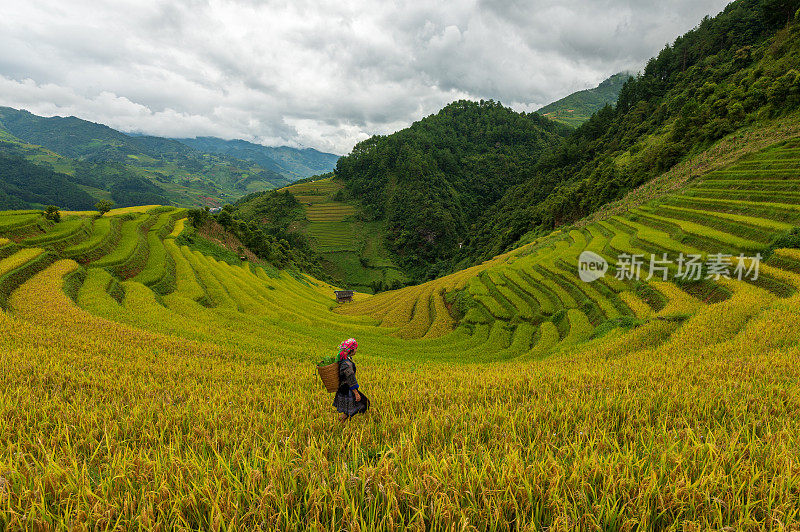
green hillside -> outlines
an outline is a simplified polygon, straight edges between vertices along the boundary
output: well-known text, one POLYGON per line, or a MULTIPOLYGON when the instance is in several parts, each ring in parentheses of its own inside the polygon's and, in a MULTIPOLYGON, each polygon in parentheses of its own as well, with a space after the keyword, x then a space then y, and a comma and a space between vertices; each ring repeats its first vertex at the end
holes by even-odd
POLYGON ((367 293, 399 287, 407 283, 408 279, 391 257, 385 246, 385 224, 379 221, 367 221, 358 205, 342 201, 343 185, 329 177, 315 180, 309 180, 286 187, 277 192, 256 194, 243 199, 234 206, 233 215, 247 221, 255 221, 265 227, 274 227, 278 224, 285 224, 285 229, 292 234, 303 235, 308 243, 309 249, 316 253, 321 273, 338 285, 367 293), (293 207, 283 210, 278 207, 279 194, 291 193, 296 202, 293 207))
POLYGON ((375 136, 356 145, 348 156, 339 159, 335 173, 346 188, 346 196, 358 201, 365 212, 374 219, 385 223, 387 233, 386 244, 400 265, 416 279, 424 280, 440 273, 440 263, 450 257, 467 236, 478 217, 501 197, 508 188, 525 180, 540 157, 560 146, 570 129, 535 114, 517 113, 493 101, 458 101, 402 130, 387 136, 375 136))
POLYGON ((283 189, 295 195, 303 208, 292 210, 284 220, 267 214, 274 198, 270 193, 246 197, 235 206, 240 219, 262 223, 268 218, 267 227, 284 226, 291 231, 307 236, 310 247, 319 254, 321 272, 332 282, 367 292, 373 292, 426 280, 442 273, 439 262, 445 260, 466 236, 473 221, 510 186, 523 180, 539 156, 560 144, 569 129, 539 116, 517 113, 497 103, 459 101, 397 133, 384 137, 377 136, 358 144, 349 156, 339 159, 333 180, 300 183, 283 189))
POLYGON ((83 189, 71 176, 55 172, 51 169, 30 162, 20 155, 11 154, 7 155, 0 154, 0 209, 24 209, 34 205, 44 206, 54 204, 60 204, 67 208, 78 209, 91 209, 97 200, 83 189))
POLYGON ((641 74, 624 82, 615 105, 604 107, 574 131, 550 130, 540 114, 517 114, 493 102, 457 102, 404 130, 362 142, 338 162, 336 173, 351 196, 387 225, 387 246, 399 263, 417 280, 429 279, 473 265, 590 214, 705 149, 723 137, 746 128, 768 127, 769 122, 794 114, 800 103, 800 26, 795 22, 787 25, 787 7, 760 0, 740 0, 729 5, 718 16, 705 18, 696 28, 678 38, 648 62, 641 74))
POLYGON ((631 75, 626 73, 617 73, 600 83, 597 87, 576 92, 541 108, 536 112, 558 122, 575 128, 585 122, 594 114, 605 106, 615 104, 621 88, 631 75))
MULTIPOLYGON (((186 211, 161 207, 114 211, 101 218, 68 213, 55 225, 35 211, 0 212, 0 351, 5 362, 0 418, 13 429, 0 432, 5 501, 0 523, 9 528, 78 520, 103 527, 110 515, 121 528, 212 528, 223 521, 238 529, 301 529, 335 522, 337 528, 443 527, 466 518, 480 530, 514 522, 522 529, 550 528, 591 518, 600 528, 631 521, 648 530, 687 527, 721 529, 743 523, 766 528, 777 519, 796 520, 795 472, 783 465, 800 460, 799 422, 800 286, 800 137, 795 137, 738 159, 630 212, 562 229, 480 265, 427 283, 335 305, 331 286, 298 273, 247 262, 234 266, 179 243, 186 211), (579 281, 577 256, 589 249, 615 264, 619 254, 697 253, 706 262, 719 253, 732 256, 729 276, 705 276, 695 282, 617 278, 618 267, 591 284, 579 281), (323 415, 331 400, 311 374, 314 361, 351 335, 359 338, 359 380, 374 409, 340 429, 323 415), (764 256, 757 276, 735 277, 738 254, 764 256), (218 505, 199 503, 212 492, 218 505)), ((326 224, 345 215, 341 206, 310 200, 305 215, 326 224)), ((308 183, 297 195, 323 196, 333 185, 308 183)))
MULTIPOLYGON (((251 192, 278 188, 292 181, 282 175, 251 162, 227 156, 204 153, 175 140, 146 136, 130 136, 102 125, 71 117, 42 117, 2 106, 0 110, 0 157, 5 158, 5 166, 9 171, 1 176, 5 180, 11 180, 13 174, 27 171, 21 162, 18 170, 11 171, 10 165, 21 158, 62 175, 51 178, 52 182, 70 182, 69 189, 77 187, 94 199, 110 199, 120 206, 167 203, 184 206, 203 205, 216 205, 234 200, 251 192)), ((40 206, 43 202, 26 199, 5 186, 6 199, 0 207, 8 208, 23 205, 31 207, 40 206)), ((50 197, 48 201, 66 208, 87 209, 85 202, 50 197)), ((42 176, 40 188, 49 186, 42 176)))
POLYGON ((765 126, 796 111, 800 102, 800 87, 797 83, 800 66, 800 25, 772 19, 768 8, 754 0, 733 2, 718 17, 705 19, 698 27, 677 39, 648 63, 641 75, 625 84, 615 107, 603 109, 569 136, 561 147, 541 160, 530 178, 508 190, 504 197, 485 211, 460 253, 464 265, 481 260, 511 248, 528 232, 540 235, 588 215, 607 203, 619 199, 636 187, 702 151, 720 139, 737 131, 765 126), (542 196, 542 183, 557 183, 546 196, 542 196))
POLYGON ((18 110, 7 107, 0 107, 0 123, 3 129, 15 137, 31 144, 38 145, 63 156, 78 159, 86 158, 108 162, 127 162, 127 158, 132 155, 145 155, 151 158, 157 158, 164 155, 183 156, 191 155, 192 151, 177 141, 152 137, 132 137, 104 125, 73 117, 42 117, 23 110, 18 110))
POLYGON ((211 137, 198 137, 189 139, 177 139, 182 143, 203 152, 229 156, 237 159, 250 161, 266 169, 276 172, 293 181, 327 173, 333 170, 339 157, 333 154, 321 152, 312 148, 299 149, 286 146, 276 147, 270 147, 241 140, 227 140, 211 137))

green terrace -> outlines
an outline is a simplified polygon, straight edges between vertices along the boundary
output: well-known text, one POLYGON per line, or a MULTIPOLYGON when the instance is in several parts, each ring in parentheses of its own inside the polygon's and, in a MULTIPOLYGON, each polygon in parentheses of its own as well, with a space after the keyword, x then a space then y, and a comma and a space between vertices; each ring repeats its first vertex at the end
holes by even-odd
MULTIPOLYGON (((185 210, 168 207, 153 207, 104 215, 68 214, 58 223, 47 221, 39 211, 0 212, 0 301, 7 309, 12 291, 61 259, 73 259, 80 265, 64 287, 84 309, 112 319, 198 339, 212 328, 220 331, 220 342, 256 349, 266 336, 279 335, 291 345, 300 342, 324 345, 345 334, 365 336, 381 355, 455 361, 532 359, 638 329, 654 342, 666 342, 690 315, 754 291, 781 300, 796 294, 800 260, 792 250, 772 250, 775 239, 793 230, 800 221, 800 197, 776 185, 775 172, 781 172, 780 185, 794 183, 800 190, 800 151, 792 141, 779 144, 698 179, 686 188, 628 212, 578 228, 566 228, 478 266, 416 286, 371 296, 359 295, 354 303, 336 306, 330 285, 284 272, 277 277, 255 264, 232 266, 175 242, 185 223, 185 210), (700 255, 704 261, 716 253, 765 255, 758 279, 744 278, 742 282, 704 277, 692 282, 665 282, 659 277, 648 280, 646 260, 641 278, 617 278, 613 267, 606 276, 588 284, 577 277, 578 256, 588 249, 614 265, 619 255, 700 255), (729 189, 712 187, 721 177, 742 184, 735 190, 758 190, 747 198, 728 198, 729 189)), ((327 252, 353 250, 354 230, 346 221, 311 220, 306 229, 327 252)), ((339 189, 335 182, 296 184, 299 196, 320 208, 316 214, 345 217, 349 206, 332 205, 330 195, 339 189)))

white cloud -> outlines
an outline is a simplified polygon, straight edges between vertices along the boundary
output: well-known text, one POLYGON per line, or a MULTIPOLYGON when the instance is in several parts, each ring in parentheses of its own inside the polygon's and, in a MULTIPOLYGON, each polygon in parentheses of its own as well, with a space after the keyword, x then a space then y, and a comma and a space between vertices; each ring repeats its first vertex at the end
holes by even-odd
POLYGON ((210 135, 316 148, 343 154, 364 137, 401 128, 458 98, 493 99, 530 111, 576 90, 592 86, 619 70, 637 69, 668 42, 698 23, 704 14, 715 14, 725 6, 724 0, 677 0, 673 2, 605 0, 524 1, 520 0, 466 0, 411 2, 248 0, 175 0, 170 3, 140 0, 35 0, 5 3, 0 21, 0 105, 24 108, 41 115, 70 114, 125 130, 172 136, 210 135))

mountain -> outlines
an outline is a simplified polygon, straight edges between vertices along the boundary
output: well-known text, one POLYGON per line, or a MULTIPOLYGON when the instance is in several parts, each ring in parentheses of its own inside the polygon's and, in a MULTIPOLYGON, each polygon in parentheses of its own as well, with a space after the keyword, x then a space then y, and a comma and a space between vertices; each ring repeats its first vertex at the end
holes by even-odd
POLYGON ((559 147, 571 129, 536 114, 518 113, 493 101, 458 101, 396 133, 386 136, 375 136, 357 144, 349 155, 338 160, 335 176, 345 187, 344 196, 356 199, 362 205, 362 215, 368 220, 386 221, 387 243, 403 267, 417 280, 436 275, 437 263, 452 256, 467 236, 471 226, 484 211, 501 198, 508 188, 525 180, 539 157, 559 147))
POLYGON ((775 16, 776 1, 770 0, 737 0, 714 18, 707 17, 694 29, 677 39, 649 61, 641 74, 625 82, 614 107, 604 107, 565 139, 559 147, 538 160, 531 174, 523 181, 508 189, 503 198, 484 212, 458 256, 467 263, 479 261, 516 246, 525 233, 545 234, 557 227, 570 224, 615 200, 724 138, 746 128, 755 129, 797 112, 800 105, 800 24, 787 22, 785 9, 800 7, 799 1, 785 2, 781 16, 775 16), (552 185, 550 191, 543 196, 542 184, 552 185))
POLYGON ((631 75, 627 73, 617 73, 600 83, 597 87, 576 92, 541 108, 537 112, 558 122, 571 126, 576 127, 587 121, 593 114, 601 109, 606 105, 612 105, 616 102, 618 95, 624 84, 631 75))
POLYGON ((296 180, 330 172, 334 169, 339 156, 329 153, 321 152, 312 148, 299 149, 285 146, 277 147, 270 147, 241 140, 226 140, 214 137, 179 138, 177 140, 202 152, 225 155, 239 159, 254 162, 262 167, 278 173, 291 180, 296 180))
POLYGON ((26 209, 34 205, 58 205, 69 209, 80 210, 91 209, 97 200, 90 195, 76 182, 68 175, 55 172, 51 169, 33 163, 18 155, 0 155, 0 210, 17 209, 26 209))
POLYGON ((176 141, 145 136, 133 137, 104 125, 73 117, 42 117, 23 110, 18 110, 7 107, 0 107, 0 126, 13 136, 30 144, 39 145, 63 156, 77 159, 108 162, 127 162, 127 157, 143 155, 154 158, 165 156, 188 156, 194 151, 176 141))
POLYGON ((536 114, 517 114, 495 102, 457 102, 399 132, 362 141, 337 163, 335 178, 343 184, 349 200, 361 204, 363 217, 386 221, 386 243, 399 263, 415 280, 430 278, 473 264, 513 248, 527 234, 540 235, 577 220, 624 195, 741 128, 756 127, 796 111, 800 102, 800 32, 797 24, 787 24, 787 6, 775 17, 775 0, 737 0, 715 17, 705 17, 698 26, 668 45, 634 78, 616 74, 588 95, 569 97, 567 102, 586 102, 594 98, 610 99, 613 92, 619 92, 614 106, 604 105, 574 131, 536 114))
MULTIPOLYGON (((215 205, 233 201, 249 193, 283 187, 293 180, 254 161, 238 159, 229 155, 204 152, 173 139, 142 135, 129 135, 103 125, 73 117, 42 117, 23 110, 0 107, 0 156, 4 157, 5 174, 0 175, 7 183, 2 189, 7 196, 2 204, 38 207, 43 202, 20 199, 19 188, 12 188, 11 167, 27 175, 35 175, 43 188, 49 190, 42 172, 34 172, 20 161, 24 160, 40 165, 61 175, 52 182, 70 182, 94 199, 110 199, 120 206, 138 205, 145 203, 175 204, 180 206, 215 205), (18 200, 9 199, 16 195, 18 200)), ((86 203, 86 198, 73 202, 42 194, 35 196, 60 206, 72 208, 86 203)), ((78 198, 76 194, 69 194, 68 198, 78 198)))

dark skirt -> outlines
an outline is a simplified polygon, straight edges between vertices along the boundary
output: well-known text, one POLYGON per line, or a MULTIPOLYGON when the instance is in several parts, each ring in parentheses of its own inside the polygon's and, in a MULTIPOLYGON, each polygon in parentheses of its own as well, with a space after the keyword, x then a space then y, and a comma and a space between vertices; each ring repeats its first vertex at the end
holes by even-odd
POLYGON ((356 401, 354 393, 346 387, 340 387, 337 391, 333 401, 333 405, 337 410, 338 412, 346 414, 348 418, 356 414, 365 412, 368 410, 370 402, 366 395, 359 390, 361 401, 356 401))

